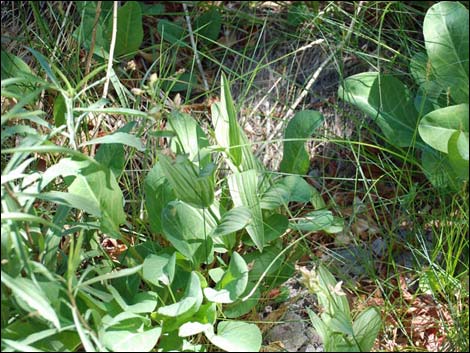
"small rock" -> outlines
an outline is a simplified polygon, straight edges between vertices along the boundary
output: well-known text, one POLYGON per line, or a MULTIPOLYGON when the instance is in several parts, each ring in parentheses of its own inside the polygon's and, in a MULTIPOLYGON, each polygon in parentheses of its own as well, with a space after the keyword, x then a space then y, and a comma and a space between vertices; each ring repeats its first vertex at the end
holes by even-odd
POLYGON ((306 335, 306 329, 303 322, 302 318, 298 315, 292 312, 288 311, 284 318, 284 323, 275 326, 269 330, 266 336, 266 340, 269 342, 280 341, 288 352, 297 352, 305 343, 309 339, 306 335))

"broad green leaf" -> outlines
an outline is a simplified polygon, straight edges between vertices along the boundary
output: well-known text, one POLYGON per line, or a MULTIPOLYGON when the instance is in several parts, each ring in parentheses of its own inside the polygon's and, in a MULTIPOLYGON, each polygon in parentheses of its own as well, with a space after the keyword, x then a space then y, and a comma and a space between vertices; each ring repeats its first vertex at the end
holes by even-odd
POLYGON ((170 285, 173 280, 175 274, 176 254, 177 253, 173 253, 172 257, 166 254, 156 255, 158 254, 152 254, 146 257, 143 264, 143 279, 155 285, 160 286, 162 284, 167 286, 170 285))
POLYGON ((208 323, 212 325, 216 323, 218 313, 217 311, 218 309, 216 304, 214 303, 207 303, 202 305, 201 305, 198 311, 192 316, 191 320, 194 321, 201 323, 208 323))
MULTIPOLYGON (((115 50, 115 56, 125 55, 135 53, 137 52, 143 40, 143 36, 142 15, 141 8, 137 2, 128 2, 118 9, 117 18, 117 28, 115 50)), ((107 24, 107 38, 110 42, 112 33, 113 19, 110 17, 107 24)))
POLYGON ((131 301, 127 306, 126 311, 128 313, 142 314, 143 313, 150 313, 154 311, 157 304, 157 297, 155 293, 149 292, 140 292, 135 294, 131 301))
MULTIPOLYGON (((261 292, 259 286, 248 300, 243 301, 239 300, 235 302, 228 305, 224 306, 224 315, 228 318, 232 319, 240 317, 246 314, 252 310, 258 303, 261 297, 261 292)), ((249 282, 245 291, 246 292, 242 295, 246 295, 251 292, 256 283, 252 282, 249 282)))
MULTIPOLYGON (((35 77, 29 66, 20 58, 1 49, 1 81, 5 80, 9 78, 22 78, 21 82, 16 83, 8 86, 8 90, 20 96, 21 97, 33 92, 34 88, 34 79, 35 77)), ((4 87, 2 82, 2 92, 4 87)))
POLYGON ((249 170, 239 173, 235 173, 229 176, 228 179, 229 188, 235 207, 243 206, 249 209, 251 213, 251 218, 252 222, 246 227, 248 233, 258 249, 262 251, 264 243, 264 232, 263 219, 259 199, 257 195, 257 172, 254 170, 249 170))
POLYGON ((14 278, 11 277, 2 271, 1 274, 1 282, 5 284, 12 291, 15 296, 23 301, 32 309, 37 312, 39 316, 50 322, 58 329, 60 329, 60 323, 57 315, 42 290, 38 287, 29 279, 20 277, 14 278))
POLYGON ((196 266, 204 262, 210 263, 213 254, 213 249, 212 240, 209 235, 212 230, 211 225, 206 220, 203 213, 192 207, 180 201, 172 201, 163 209, 162 218, 162 225, 164 234, 167 240, 182 254, 196 266))
POLYGON ((418 113, 414 107, 414 103, 406 86, 398 79, 390 75, 378 75, 371 88, 371 92, 368 101, 378 112, 377 122, 385 135, 392 143, 402 147, 408 146, 412 143, 417 123, 418 113))
POLYGON ((142 15, 145 16, 150 16, 163 15, 165 12, 165 5, 161 4, 145 4, 141 2, 138 3, 141 7, 142 15))
POLYGON ((305 203, 311 201, 313 196, 319 193, 299 175, 289 175, 278 181, 266 191, 261 200, 261 207, 264 209, 274 209, 281 206, 286 205, 290 202, 303 202, 305 203))
POLYGON ((2 343, 5 344, 10 347, 10 349, 16 350, 20 352, 44 352, 44 351, 33 347, 27 344, 7 339, 2 339, 2 343))
POLYGON ((186 72, 178 74, 171 76, 163 81, 161 85, 162 90, 166 91, 175 92, 186 92, 184 95, 189 96, 193 87, 197 86, 198 83, 196 74, 193 70, 192 72, 186 72))
POLYGON ((354 333, 352 325, 351 318, 340 310, 336 310, 331 318, 331 319, 328 323, 329 328, 331 331, 340 333, 351 336, 351 338, 354 334, 354 333))
POLYGON ((244 255, 245 262, 251 264, 251 269, 249 272, 249 282, 255 282, 261 277, 268 267, 270 268, 267 272, 268 277, 277 273, 282 265, 285 259, 284 255, 281 255, 276 261, 275 259, 279 254, 280 250, 276 247, 272 246, 267 246, 262 254, 256 251, 254 251, 244 255))
POLYGON ((198 274, 193 271, 190 275, 183 298, 178 302, 162 307, 157 310, 157 318, 161 318, 163 321, 163 331, 168 332, 175 330, 183 324, 191 320, 201 307, 203 300, 203 294, 201 288, 201 283, 198 274))
POLYGON ((209 169, 213 166, 208 164, 205 169, 201 170, 195 165, 185 156, 179 155, 173 163, 169 157, 159 153, 159 159, 160 165, 165 176, 167 178, 178 198, 187 203, 195 207, 200 208, 208 207, 214 202, 214 183, 213 170, 209 169))
POLYGON ((433 81, 434 77, 432 67, 429 59, 426 53, 422 52, 418 52, 411 58, 410 63, 410 71, 416 83, 420 86, 426 82, 433 81))
POLYGON ((446 91, 449 87, 450 95, 457 104, 469 102, 469 14, 464 5, 458 2, 453 2, 441 1, 430 8, 426 14, 423 25, 423 31, 427 53, 433 67, 436 78, 446 91))
POLYGON ((449 140, 448 147, 448 155, 449 161, 453 168, 456 175, 463 180, 469 180, 469 141, 468 134, 466 135, 462 132, 456 131, 449 140))
MULTIPOLYGON (((98 149, 96 155, 94 159, 104 166, 109 168, 113 173, 118 181, 123 171, 125 166, 126 160, 125 152, 123 144, 119 143, 106 143, 101 145, 98 149)), ((116 132, 129 133, 135 125, 135 120, 127 124, 118 130, 116 132)))
POLYGON ((460 104, 432 111, 422 118, 419 125, 419 134, 424 141, 432 147, 442 152, 447 153, 449 140, 455 132, 460 131, 468 138, 469 126, 469 104, 460 104))
POLYGON ((273 210, 283 206, 287 207, 290 200, 290 191, 288 187, 281 182, 273 185, 263 194, 260 203, 260 208, 268 210, 273 210))
POLYGON ((18 221, 22 221, 47 225, 48 227, 52 228, 57 231, 62 232, 62 228, 61 228, 55 224, 41 217, 26 213, 22 212, 4 212, 2 213, 1 214, 1 218, 2 222, 6 221, 7 220, 18 221))
POLYGON ((325 229, 329 227, 333 224, 333 216, 331 211, 325 210, 317 210, 309 213, 300 218, 290 222, 290 228, 295 229, 301 231, 311 232, 325 229))
MULTIPOLYGON (((56 88, 60 88, 61 86, 50 66, 48 61, 44 55, 43 55, 34 49, 29 47, 27 49, 30 51, 37 60, 41 66, 44 70, 51 81, 56 87, 56 88)), ((65 79, 67 78, 62 77, 65 79)))
POLYGON ((81 195, 69 193, 54 191, 44 192, 38 194, 34 194, 34 197, 40 199, 55 203, 82 210, 94 216, 98 217, 102 216, 99 204, 93 200, 81 195))
POLYGON ((142 265, 138 265, 134 267, 122 269, 118 271, 109 272, 102 275, 97 276, 91 279, 87 280, 83 282, 79 285, 81 287, 88 286, 94 283, 113 279, 118 278, 129 276, 141 270, 142 269, 142 265))
POLYGON ((364 72, 347 78, 342 86, 339 86, 338 95, 348 102, 355 105, 377 122, 386 138, 392 143, 402 147, 407 147, 412 143, 415 130, 417 123, 418 114, 410 97, 407 88, 399 80, 392 76, 388 75, 381 75, 371 72, 364 72))
POLYGON ((284 215, 275 213, 268 217, 264 219, 264 228, 265 244, 278 238, 287 230, 289 223, 288 218, 284 215))
POLYGON ((207 330, 212 327, 212 324, 208 323, 192 322, 187 322, 185 323, 179 327, 178 334, 181 337, 186 337, 198 334, 203 332, 207 330))
POLYGON ((123 132, 117 132, 101 137, 82 143, 80 147, 83 146, 95 144, 121 144, 133 147, 140 151, 145 151, 145 147, 140 139, 133 135, 123 132))
POLYGON ((380 313, 375 307, 369 307, 360 313, 355 320, 353 324, 353 329, 355 338, 359 347, 361 352, 369 352, 372 348, 376 339, 382 324, 381 320, 380 313))
POLYGON ((251 218, 251 214, 250 210, 243 206, 239 206, 232 209, 223 215, 219 225, 216 227, 211 235, 213 237, 218 237, 226 235, 237 231, 242 229, 249 223, 251 218))
POLYGON ((208 39, 215 42, 218 38, 221 30, 222 18, 216 6, 212 7, 201 15, 195 20, 194 31, 198 35, 202 37, 203 40, 208 39))
POLYGON ((135 332, 122 330, 112 331, 106 331, 102 337, 102 341, 105 346, 112 351, 137 352, 149 352, 155 347, 160 337, 162 329, 158 327, 146 330, 140 330, 135 332))
POLYGON ((301 177, 297 175, 291 175, 283 178, 282 183, 287 187, 290 192, 289 200, 297 202, 308 202, 311 200, 313 187, 309 184, 308 184, 306 180, 301 177))
POLYGON ((455 176, 452 166, 447 155, 443 153, 429 147, 424 149, 422 153, 422 168, 424 173, 433 186, 439 189, 445 189, 449 188, 454 190, 458 190, 458 183, 456 183, 455 176))
MULTIPOLYGON (((230 150, 229 131, 229 121, 226 107, 222 106, 220 101, 211 105, 211 115, 215 133, 216 140, 219 146, 223 147, 226 151, 230 150)), ((227 160, 229 166, 233 172, 244 171, 252 169, 258 170, 262 170, 263 166, 255 157, 248 139, 242 130, 239 127, 239 130, 241 141, 242 158, 241 165, 236 167, 229 157, 227 160)))
POLYGON ((296 113, 292 119, 288 124, 285 131, 284 138, 285 138, 283 150, 283 158, 281 162, 280 168, 282 172, 298 174, 302 175, 307 174, 309 166, 309 156, 305 148, 305 141, 301 140, 293 141, 289 141, 289 139, 308 139, 313 133, 323 122, 323 117, 319 112, 310 110, 306 110, 296 113))
POLYGON ((178 111, 171 112, 168 117, 168 121, 169 129, 176 134, 176 138, 172 138, 172 149, 177 154, 183 154, 188 153, 190 161, 201 167, 205 167, 210 161, 210 155, 203 157, 200 152, 204 148, 210 145, 204 132, 194 118, 188 114, 178 112, 178 111))
POLYGON ((94 29, 96 33, 94 54, 107 59, 110 43, 110 38, 105 40, 106 20, 112 18, 113 4, 112 2, 102 2, 101 7, 101 11, 98 22, 95 24, 95 20, 97 8, 97 3, 93 1, 81 1, 76 3, 77 5, 77 9, 81 16, 81 21, 80 25, 72 35, 87 49, 90 49, 92 38, 92 33, 94 29))
POLYGON ((66 108, 65 101, 62 95, 63 94, 59 94, 54 101, 53 113, 54 121, 56 127, 60 127, 62 125, 66 124, 66 108))
POLYGON ((116 237, 120 237, 119 229, 119 225, 125 222, 126 217, 123 208, 123 196, 114 176, 109 170, 95 165, 91 165, 80 170, 80 174, 78 174, 69 188, 69 193, 88 198, 100 206, 101 211, 100 224, 102 231, 112 236, 116 237))
POLYGON ((183 42, 186 33, 185 29, 178 23, 169 21, 165 19, 158 20, 157 29, 162 38, 166 41, 174 45, 183 46, 187 45, 183 42))
POLYGON ((350 310, 348 301, 346 295, 341 295, 333 294, 331 289, 336 287, 337 281, 324 265, 319 265, 317 270, 319 283, 320 287, 324 290, 316 293, 319 301, 322 307, 326 309, 329 314, 334 317, 337 312, 341 312, 344 316, 343 321, 347 319, 351 320, 350 315, 350 310), (328 295, 324 293, 326 291, 328 295))
POLYGON ((204 289, 204 293, 207 299, 215 303, 232 303, 238 299, 245 291, 248 281, 248 267, 244 260, 238 253, 234 252, 231 259, 227 270, 219 281, 217 282, 216 289, 208 288, 210 287, 204 289))
POLYGON ((242 152, 241 145, 240 128, 237 121, 237 116, 235 108, 231 94, 229 84, 224 74, 222 72, 221 81, 221 98, 220 105, 223 110, 227 114, 229 129, 228 133, 229 141, 229 150, 228 152, 234 165, 239 166, 242 160, 242 152))
POLYGON ((217 334, 214 334, 212 326, 210 330, 205 331, 206 336, 212 344, 228 352, 257 352, 260 350, 262 341, 262 336, 258 327, 254 324, 238 321, 221 321, 217 327, 217 334))
POLYGON ((151 230, 155 233, 162 233, 162 213, 163 209, 170 201, 174 201, 176 198, 175 192, 165 176, 159 162, 157 161, 146 177, 144 183, 145 201, 151 230))
POLYGON ((448 104, 442 100, 447 100, 442 87, 435 81, 427 81, 420 85, 416 94, 414 101, 415 108, 419 113, 421 117, 436 109, 442 108, 440 107, 448 104))
MULTIPOLYGON (((309 308, 307 308, 307 312, 309 316, 311 323, 315 330, 321 338, 323 343, 325 346, 325 348, 329 345, 330 337, 331 336, 329 328, 328 328, 318 315, 309 308)), ((330 349, 326 351, 335 351, 330 349)))

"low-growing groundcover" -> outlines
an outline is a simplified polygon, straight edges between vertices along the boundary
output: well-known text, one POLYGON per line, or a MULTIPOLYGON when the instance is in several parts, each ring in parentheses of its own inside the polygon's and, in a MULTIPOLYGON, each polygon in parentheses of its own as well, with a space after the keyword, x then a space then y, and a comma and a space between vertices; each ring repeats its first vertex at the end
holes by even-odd
MULTIPOLYGON (((280 140, 261 141, 281 146, 280 170, 269 170, 261 161, 242 125, 246 118, 242 100, 233 100, 236 80, 250 85, 261 66, 256 66, 249 76, 240 71, 253 64, 248 51, 251 44, 258 51, 262 41, 245 40, 243 36, 278 30, 262 11, 275 11, 289 40, 313 33, 338 33, 339 48, 352 52, 368 32, 371 10, 381 14, 379 32, 391 13, 405 20, 401 5, 355 2, 343 6, 327 1, 319 6, 293 2, 241 4, 111 2, 89 1, 72 3, 26 3, 1 14, 8 19, 14 14, 26 25, 23 36, 14 37, 2 24, 2 64, 2 318, 2 351, 266 351, 260 314, 266 304, 289 305, 284 283, 300 272, 303 284, 316 298, 318 304, 304 309, 305 317, 317 332, 326 351, 355 351, 411 349, 466 350, 468 340, 468 221, 468 10, 458 2, 437 3, 423 11, 424 49, 407 51, 411 79, 404 85, 395 75, 382 73, 380 52, 378 70, 340 79, 338 97, 363 110, 375 123, 377 140, 343 140, 325 133, 326 117, 313 106, 287 102, 295 111, 279 126, 280 140), (356 176, 337 177, 328 171, 312 179, 312 143, 325 144, 333 142, 346 147, 356 160, 356 176), (319 260, 354 242, 369 247, 381 257, 378 265, 365 253, 361 266, 369 267, 358 278, 338 269, 336 262, 319 260), (358 42, 342 42, 344 26, 336 28, 337 20, 357 31, 358 42), (351 200, 343 210, 339 196, 344 185, 351 200), (378 178, 363 175, 370 165, 383 172, 378 178), (382 196, 383 181, 393 183, 391 196, 382 196), (235 53, 244 60, 239 67, 226 64, 235 53), (206 113, 196 113, 201 105, 206 113)), ((402 47, 394 43, 382 45, 396 54, 402 47)), ((307 50, 302 46, 291 52, 307 50)))

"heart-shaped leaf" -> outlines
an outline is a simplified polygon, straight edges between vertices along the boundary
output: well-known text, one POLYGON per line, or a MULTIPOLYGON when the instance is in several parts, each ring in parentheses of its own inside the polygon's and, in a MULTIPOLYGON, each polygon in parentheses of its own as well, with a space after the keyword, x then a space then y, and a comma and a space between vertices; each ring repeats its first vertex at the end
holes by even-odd
POLYGON ((423 25, 423 31, 427 53, 432 65, 436 79, 441 85, 445 91, 449 90, 451 98, 458 104, 463 103, 468 103, 469 97, 469 12, 462 3, 442 1, 430 7, 426 14, 423 25))

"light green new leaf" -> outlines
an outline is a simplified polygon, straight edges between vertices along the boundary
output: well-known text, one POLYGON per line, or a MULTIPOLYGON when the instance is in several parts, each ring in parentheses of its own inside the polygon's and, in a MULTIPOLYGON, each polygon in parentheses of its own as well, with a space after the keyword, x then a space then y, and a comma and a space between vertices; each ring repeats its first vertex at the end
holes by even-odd
POLYGON ((443 87, 446 91, 449 87, 450 95, 456 103, 469 103, 469 13, 463 4, 456 2, 441 1, 430 8, 426 14, 423 25, 423 31, 427 53, 432 65, 436 79, 443 87))
POLYGON ((121 144, 133 147, 140 151, 145 151, 145 147, 140 139, 133 135, 123 132, 116 132, 106 136, 101 137, 82 143, 80 147, 88 145, 97 144, 121 144))
POLYGON ((30 308, 38 312, 39 316, 49 321, 58 329, 60 329, 60 325, 59 318, 42 290, 38 287, 30 280, 26 278, 13 278, 2 271, 1 274, 1 282, 5 284, 9 288, 10 288, 14 295, 25 302, 30 308))
POLYGON ((162 215, 162 225, 164 234, 167 240, 182 254, 196 266, 204 262, 210 262, 213 255, 213 243, 209 235, 213 229, 213 226, 209 220, 209 215, 202 212, 180 201, 171 201, 164 209, 162 215))
POLYGON ((102 341, 105 346, 112 351, 117 352, 121 351, 124 352, 150 352, 156 345, 160 337, 162 329, 159 326, 148 330, 140 330, 136 332, 121 330, 111 331, 106 331, 102 337, 102 341))
POLYGON ((207 165, 203 170, 199 171, 199 168, 195 165, 185 156, 179 155, 173 163, 169 157, 159 153, 159 160, 163 173, 170 183, 178 198, 187 203, 195 207, 200 208, 208 207, 214 202, 214 181, 212 164, 207 165))
POLYGON ((260 350, 262 341, 262 336, 258 327, 254 324, 238 321, 221 321, 217 327, 217 334, 214 334, 212 326, 209 330, 204 331, 206 336, 212 344, 228 352, 257 352, 260 350))
MULTIPOLYGON (((136 2, 128 2, 118 9, 117 18, 117 28, 115 50, 115 55, 118 56, 135 53, 137 52, 143 40, 142 14, 140 5, 136 2)), ((112 16, 108 20, 106 33, 109 43, 111 39, 113 22, 112 16)))
POLYGON ((172 283, 174 277, 175 271, 176 257, 176 253, 173 253, 173 255, 163 254, 159 255, 155 254, 151 254, 145 258, 143 265, 143 279, 155 285, 160 286, 162 284, 167 286, 172 283))
POLYGON ((428 144, 439 151, 446 153, 448 152, 448 141, 455 132, 460 131, 465 135, 468 141, 469 125, 469 104, 460 104, 432 111, 422 118, 419 125, 419 133, 422 139, 428 144))
POLYGON ((215 303, 232 303, 238 299, 245 291, 248 281, 248 268, 246 263, 242 257, 238 253, 234 252, 227 270, 219 281, 217 282, 216 289, 213 289, 209 287, 204 289, 204 293, 207 299, 215 303))
POLYGON ((360 313, 353 323, 353 329, 355 338, 359 347, 360 351, 364 352, 368 352, 372 349, 375 340, 381 327, 381 321, 380 312, 374 307, 369 307, 360 313))
POLYGON ((259 250, 262 251, 264 244, 264 230, 262 213, 259 199, 257 195, 257 172, 254 170, 249 170, 239 173, 234 173, 228 177, 228 183, 231 196, 232 196, 233 202, 236 207, 243 206, 249 209, 251 213, 251 223, 247 225, 246 229, 251 238, 259 250))
POLYGON ((305 149, 305 141, 289 141, 289 139, 308 139, 313 133, 323 122, 323 117, 319 112, 310 110, 305 110, 297 113, 288 124, 285 131, 284 137, 287 141, 284 141, 283 156, 280 167, 282 172, 304 175, 308 172, 309 164, 309 156, 305 149))

